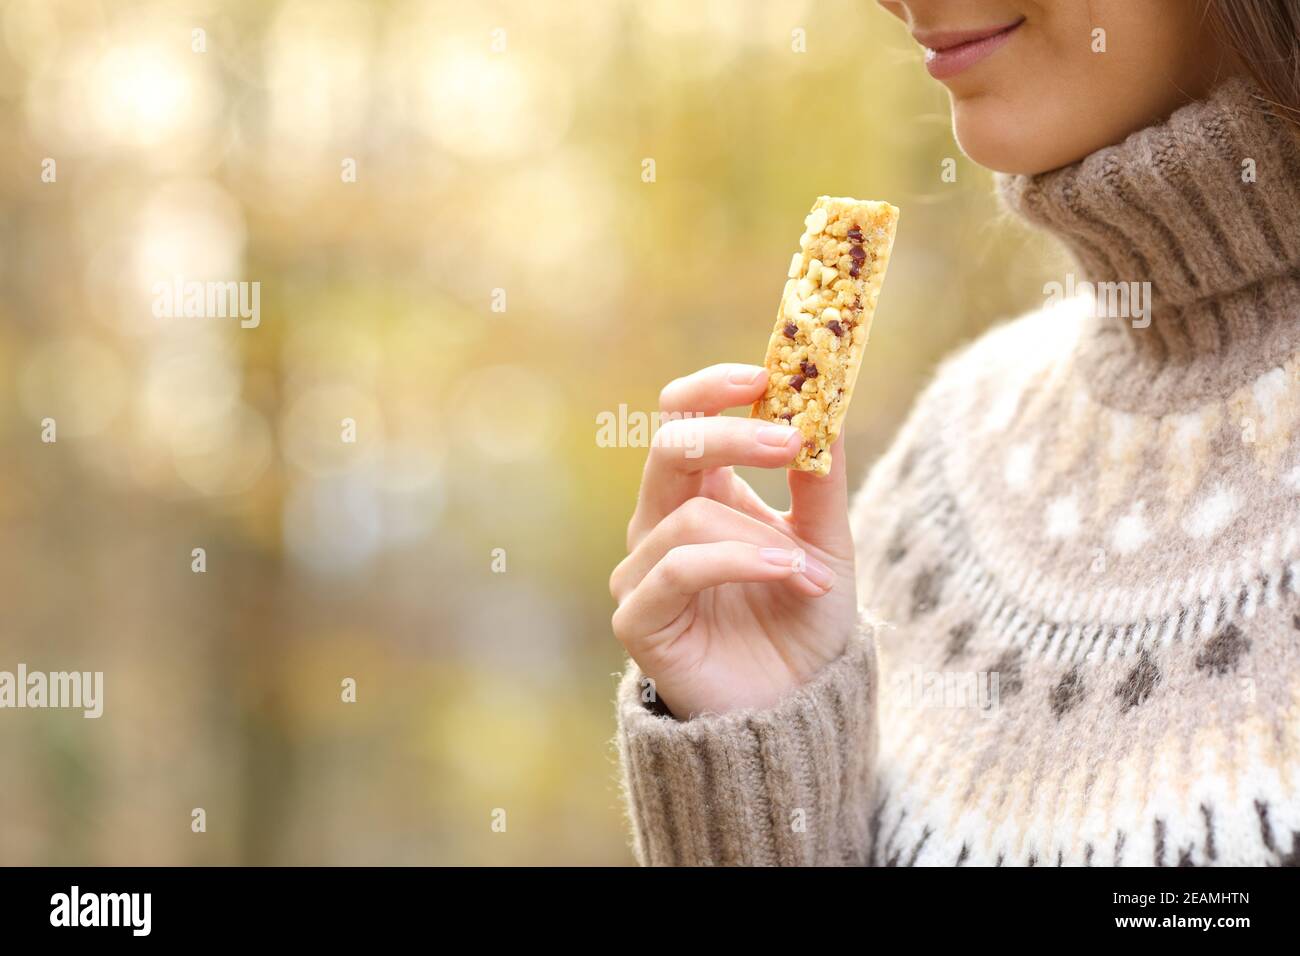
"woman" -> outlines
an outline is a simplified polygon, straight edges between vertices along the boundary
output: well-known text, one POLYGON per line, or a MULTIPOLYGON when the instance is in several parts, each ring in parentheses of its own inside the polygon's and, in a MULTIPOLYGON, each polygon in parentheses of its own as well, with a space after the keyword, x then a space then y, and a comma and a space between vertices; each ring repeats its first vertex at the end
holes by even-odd
POLYGON ((765 386, 761 368, 735 365, 708 368, 672 382, 661 393, 664 411, 706 413, 664 427, 694 431, 652 449, 628 534, 629 556, 613 571, 614 631, 634 660, 619 690, 619 739, 637 855, 646 864, 1297 864, 1300 856, 1300 444, 1292 441, 1300 411, 1300 0, 1219 0, 1194 11, 1186 1, 881 0, 927 49, 926 68, 950 90, 955 133, 967 156, 997 171, 1005 204, 1067 245, 1078 264, 1072 282, 1102 283, 1103 297, 1071 300, 997 328, 945 364, 849 508, 842 448, 827 479, 790 471, 791 512, 773 512, 729 467, 783 467, 797 451, 797 437, 783 427, 715 413, 751 402, 765 386))

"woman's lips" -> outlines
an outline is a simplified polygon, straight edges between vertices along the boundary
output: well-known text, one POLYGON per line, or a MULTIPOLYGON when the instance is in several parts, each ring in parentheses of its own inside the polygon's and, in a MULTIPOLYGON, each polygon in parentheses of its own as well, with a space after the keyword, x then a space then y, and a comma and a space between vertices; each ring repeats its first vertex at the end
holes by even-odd
POLYGON ((926 48, 925 64, 928 71, 934 79, 942 80, 954 76, 990 55, 1005 43, 1024 22, 1023 18, 1015 22, 991 29, 931 33, 919 32, 913 36, 926 48))

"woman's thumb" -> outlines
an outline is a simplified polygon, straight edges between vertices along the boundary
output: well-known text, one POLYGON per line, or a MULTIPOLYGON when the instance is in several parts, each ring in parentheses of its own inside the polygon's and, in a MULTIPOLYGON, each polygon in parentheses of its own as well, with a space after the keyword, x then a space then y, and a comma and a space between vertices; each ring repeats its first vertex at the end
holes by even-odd
POLYGON ((814 473, 791 470, 788 477, 791 494, 791 521, 799 538, 838 557, 847 558, 852 555, 853 545, 848 516, 847 471, 842 436, 831 445, 832 466, 828 475, 821 476, 814 473))

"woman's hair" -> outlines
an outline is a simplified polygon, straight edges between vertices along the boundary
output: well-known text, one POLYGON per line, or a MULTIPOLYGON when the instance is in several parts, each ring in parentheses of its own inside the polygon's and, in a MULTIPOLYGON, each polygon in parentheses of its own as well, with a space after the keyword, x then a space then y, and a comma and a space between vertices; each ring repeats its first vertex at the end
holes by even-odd
POLYGON ((1277 113, 1300 129, 1300 0, 1210 0, 1209 12, 1220 38, 1235 55, 1252 79, 1259 85, 1277 113))

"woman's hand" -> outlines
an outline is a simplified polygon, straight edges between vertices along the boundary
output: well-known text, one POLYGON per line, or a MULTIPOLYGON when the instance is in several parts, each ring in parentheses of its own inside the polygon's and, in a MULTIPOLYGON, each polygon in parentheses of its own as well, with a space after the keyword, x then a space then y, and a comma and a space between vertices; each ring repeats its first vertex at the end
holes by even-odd
POLYGON ((770 706, 841 654, 856 620, 854 552, 847 511, 847 485, 842 439, 834 444, 832 472, 825 477, 790 470, 791 512, 780 513, 767 506, 731 466, 785 467, 801 447, 798 431, 786 425, 717 414, 726 408, 750 404, 764 392, 768 374, 759 366, 728 364, 709 367, 670 383, 661 392, 660 407, 665 416, 649 454, 636 508, 627 532, 629 554, 611 573, 610 590, 618 604, 612 629, 645 675, 653 680, 658 697, 681 720, 697 713, 770 706))

